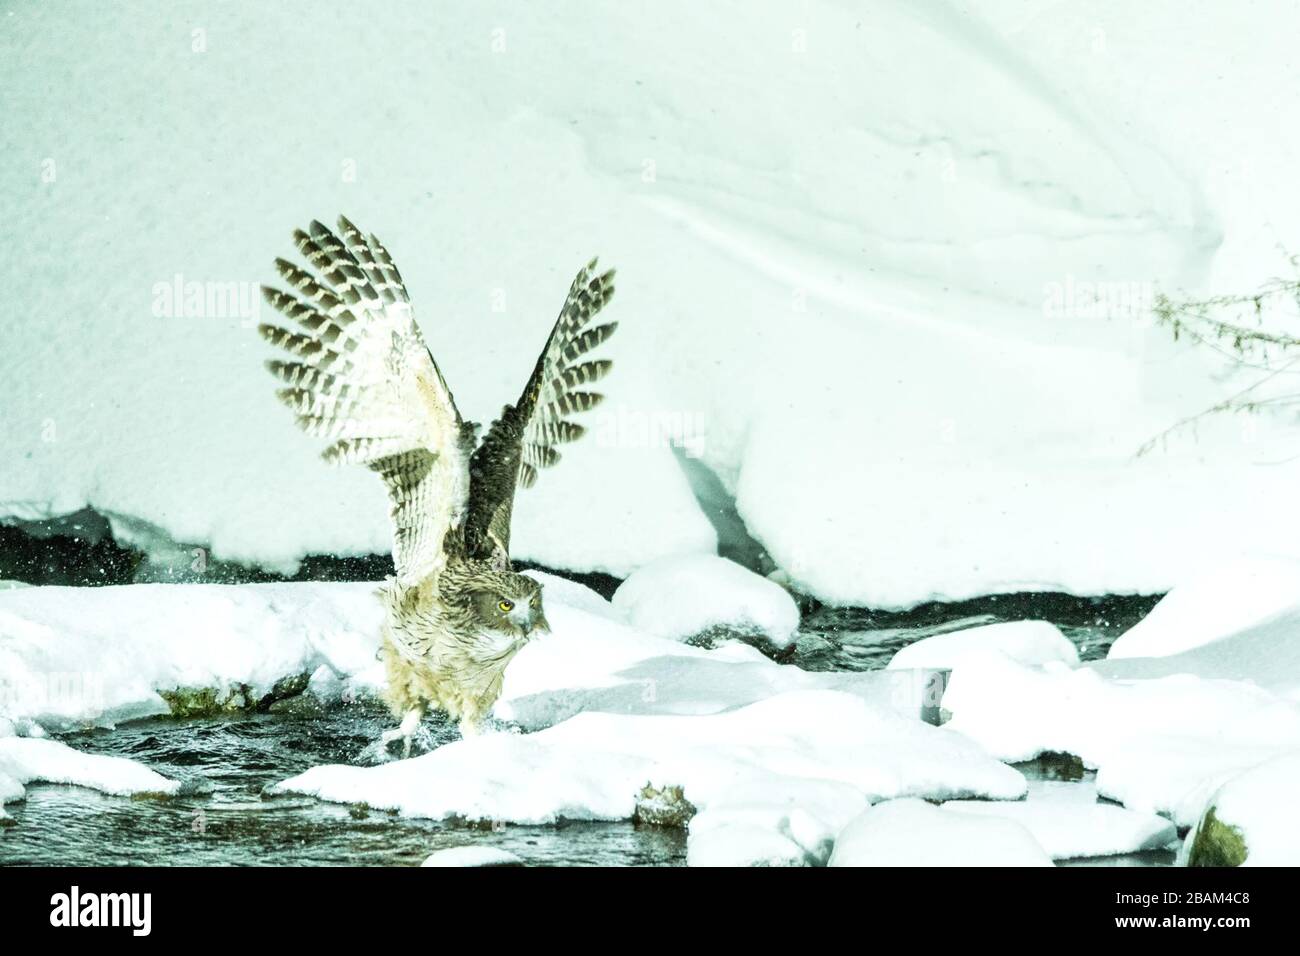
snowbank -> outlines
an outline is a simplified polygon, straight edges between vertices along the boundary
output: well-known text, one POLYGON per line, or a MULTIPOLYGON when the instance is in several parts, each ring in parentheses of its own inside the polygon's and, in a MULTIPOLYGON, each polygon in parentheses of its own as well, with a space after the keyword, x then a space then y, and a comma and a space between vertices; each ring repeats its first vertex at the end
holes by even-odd
POLYGON ((53 727, 99 724, 170 712, 160 692, 172 694, 174 706, 186 707, 185 691, 196 691, 211 706, 250 706, 272 691, 282 678, 306 675, 325 665, 342 675, 358 673, 373 665, 383 613, 371 583, 239 585, 138 585, 96 588, 39 587, 0 591, 0 716, 35 720, 53 727))
POLYGON ((829 861, 829 866, 1052 866, 1051 860, 1026 828, 1011 820, 992 816, 987 817, 935 807, 920 800, 893 800, 869 808, 849 823, 839 834, 829 861))
POLYGON ((1186 847, 1189 865, 1208 865, 1295 866, 1300 863, 1300 837, 1295 824, 1294 810, 1300 798, 1300 750, 1260 764, 1231 779, 1215 792, 1195 829, 1187 836, 1186 847))
POLYGON ((992 658, 968 664, 951 677, 942 704, 953 716, 947 726, 975 740, 993 754, 1010 761, 1023 760, 1045 752, 1069 752, 1096 768, 1099 791, 1135 810, 1166 813, 1185 826, 1194 823, 1207 795, 1223 780, 1274 755, 1300 746, 1300 708, 1280 697, 1243 681, 1209 679, 1186 674, 1135 681, 1107 678, 1089 668, 1044 670, 992 658))
POLYGON ((119 535, 168 558, 172 541, 203 546, 215 556, 287 568, 306 553, 387 552, 389 537, 381 484, 362 468, 331 471, 275 404, 253 327, 273 256, 290 254, 290 229, 341 211, 380 235, 403 269, 427 338, 467 417, 487 421, 520 390, 576 267, 596 252, 621 271, 607 403, 586 418, 592 432, 516 503, 515 551, 549 567, 626 573, 663 555, 714 551, 715 535, 667 446, 674 441, 713 470, 757 539, 800 588, 828 601, 880 607, 1038 587, 1088 593, 1164 590, 1210 558, 1300 546, 1300 511, 1281 507, 1300 479, 1289 431, 1264 421, 1213 423, 1136 462, 1131 453, 1151 435, 1240 386, 1214 380, 1208 361, 1141 322, 1153 287, 1240 292, 1285 269, 1278 248, 1300 248, 1295 128, 1273 122, 1276 90, 1287 90, 1300 10, 1291 4, 1106 3, 1039 16, 1014 3, 957 8, 881 0, 865 15, 836 2, 712 6, 665 0, 649 20, 616 5, 562 11, 389 3, 381 29, 362 7, 308 17, 290 6, 225 7, 194 24, 161 2, 138 4, 129 31, 109 5, 24 4, 6 11, 0 59, 12 77, 49 77, 49 83, 6 83, 0 151, 9 245, 0 283, 22 307, 0 313, 0 379, 10 384, 0 420, 0 512, 35 521, 95 506, 119 535), (327 87, 348 123, 331 127, 302 105, 327 87), (241 144, 214 161, 214 129, 241 144))
POLYGON ((1178 584, 1151 611, 1146 617, 1115 640, 1106 657, 1110 660, 1141 657, 1163 657, 1194 649, 1261 624, 1280 613, 1300 607, 1300 562, 1256 559, 1228 564, 1178 584))
POLYGON ((3 804, 23 799, 26 785, 33 783, 68 784, 96 789, 112 795, 155 794, 173 794, 179 789, 180 783, 168 779, 132 760, 113 756, 84 754, 54 740, 13 736, 0 738, 0 816, 3 804))
POLYGON ((631 625, 661 638, 684 640, 717 627, 763 637, 778 648, 792 643, 801 618, 795 600, 782 587, 728 560, 712 555, 696 555, 661 559, 637 570, 622 583, 611 599, 614 607, 623 613, 631 625))
POLYGON ((888 665, 888 669, 908 669, 921 668, 952 669, 962 664, 994 654, 1000 654, 1025 665, 1056 663, 1074 666, 1080 661, 1075 645, 1055 626, 1045 621, 1014 621, 994 624, 931 636, 914 642, 896 653, 888 665))

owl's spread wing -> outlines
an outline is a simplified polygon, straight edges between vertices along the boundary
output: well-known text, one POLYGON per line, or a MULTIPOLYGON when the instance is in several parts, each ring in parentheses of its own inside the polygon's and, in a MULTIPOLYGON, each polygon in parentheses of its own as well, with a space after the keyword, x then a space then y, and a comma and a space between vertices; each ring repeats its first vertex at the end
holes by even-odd
POLYGON ((595 407, 604 397, 584 387, 602 378, 613 365, 609 360, 586 360, 587 354, 611 336, 617 327, 615 322, 592 326, 592 320, 614 294, 614 270, 593 276, 597 262, 594 258, 574 279, 564 305, 534 369, 516 405, 505 407, 471 458, 471 491, 466 530, 467 545, 473 553, 508 560, 511 514, 516 487, 532 487, 540 469, 556 464, 561 457, 556 445, 578 439, 586 430, 569 416, 595 407))
POLYGON ((387 251, 373 235, 363 235, 349 220, 339 217, 339 236, 317 221, 293 234, 297 247, 317 274, 278 258, 275 267, 293 292, 262 287, 266 301, 305 330, 300 333, 266 323, 258 327, 262 337, 291 354, 294 360, 271 360, 266 366, 285 386, 276 395, 296 413, 297 424, 310 435, 331 440, 322 457, 331 463, 363 463, 380 474, 388 491, 394 534, 393 555, 399 581, 413 585, 443 565, 445 535, 464 521, 469 489, 468 462, 474 439, 474 426, 463 421, 450 392, 417 327, 401 276, 387 251))

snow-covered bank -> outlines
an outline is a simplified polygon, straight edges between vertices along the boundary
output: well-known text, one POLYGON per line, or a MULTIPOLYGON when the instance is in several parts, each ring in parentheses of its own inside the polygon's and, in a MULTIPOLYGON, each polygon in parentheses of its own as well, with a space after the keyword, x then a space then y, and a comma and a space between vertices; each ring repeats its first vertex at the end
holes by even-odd
POLYGON ((374 664, 382 613, 374 597, 375 583, 244 585, 139 585, 97 588, 24 588, 0 592, 0 715, 37 721, 51 728, 100 724, 169 712, 169 704, 160 694, 186 690, 209 691, 212 705, 250 706, 272 691, 281 679, 310 673, 325 665, 343 676, 360 673, 374 664))
POLYGON ((109 4, 13 4, 0 35, 0 162, 8 246, 0 282, 22 306, 0 312, 0 379, 9 383, 0 420, 0 513, 35 521, 96 506, 120 537, 167 557, 172 541, 208 548, 213 556, 286 568, 306 554, 385 552, 390 544, 382 488, 364 469, 329 470, 275 407, 254 329, 273 256, 290 254, 290 229, 341 211, 380 235, 403 269, 428 340, 468 417, 487 421, 520 390, 575 268, 596 252, 621 271, 607 403, 588 417, 592 431, 516 505, 517 555, 550 566, 625 574, 666 554, 714 551, 715 533, 667 447, 674 442, 711 468, 757 540, 801 589, 832 602, 884 607, 1018 589, 1159 592, 1218 555, 1300 547, 1300 512, 1282 507, 1300 476, 1286 432, 1259 418, 1245 441, 1239 422, 1212 424, 1137 462, 1131 454, 1148 437, 1222 395, 1208 362, 1142 324, 1153 287, 1243 292, 1284 268, 1278 248, 1300 249, 1297 130, 1275 120, 1277 92, 1295 88, 1296 5, 1102 1, 1077 10, 1000 0, 976 6, 878 0, 859 11, 835 2, 702 4, 664 0, 649 19, 612 4, 563 10, 387 3, 382 26, 362 7, 223 6, 196 24, 159 1, 135 3, 129 29, 109 4), (349 123, 331 127, 303 104, 328 87, 349 123), (216 129, 241 148, 218 149, 216 129))

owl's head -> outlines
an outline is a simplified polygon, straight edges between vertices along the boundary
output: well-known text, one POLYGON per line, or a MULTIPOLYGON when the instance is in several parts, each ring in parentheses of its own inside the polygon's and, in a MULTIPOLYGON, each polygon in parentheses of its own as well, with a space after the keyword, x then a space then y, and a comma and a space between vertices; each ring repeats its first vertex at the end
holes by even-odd
POLYGON ((470 605, 477 622, 484 629, 526 640, 536 632, 549 632, 549 625, 544 615, 541 584, 531 577, 511 572, 497 572, 492 574, 470 593, 470 605))

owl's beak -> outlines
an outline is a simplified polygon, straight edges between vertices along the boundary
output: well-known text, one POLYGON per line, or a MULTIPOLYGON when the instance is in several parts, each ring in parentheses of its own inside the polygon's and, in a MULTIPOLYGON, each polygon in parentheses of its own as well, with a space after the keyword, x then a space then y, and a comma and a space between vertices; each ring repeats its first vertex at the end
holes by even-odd
POLYGON ((522 633, 526 639, 535 628, 535 622, 531 610, 525 607, 518 608, 508 616, 511 621, 522 633))

